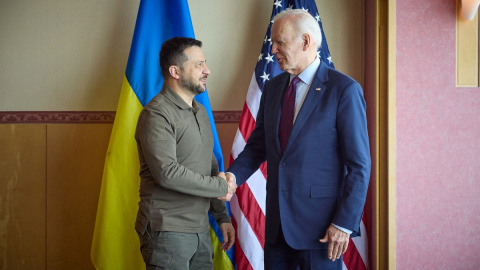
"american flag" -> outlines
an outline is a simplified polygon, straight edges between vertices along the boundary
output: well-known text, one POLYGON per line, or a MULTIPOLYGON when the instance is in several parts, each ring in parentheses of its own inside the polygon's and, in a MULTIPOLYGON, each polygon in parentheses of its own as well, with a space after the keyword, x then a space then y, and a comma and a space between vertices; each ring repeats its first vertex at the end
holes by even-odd
MULTIPOLYGON (((246 181, 248 182, 238 188, 230 203, 231 212, 234 218, 233 223, 237 233, 237 239, 235 244, 236 252, 236 262, 238 270, 259 269, 264 269, 264 247, 266 187, 266 162, 246 181)), ((333 64, 323 30, 322 23, 314 0, 274 0, 273 8, 271 17, 254 73, 251 80, 239 125, 232 147, 230 163, 238 156, 243 149, 247 140, 255 126, 255 121, 258 110, 263 87, 266 81, 281 73, 277 62, 271 52, 272 43, 271 38, 271 28, 274 16, 283 10, 296 9, 303 9, 309 12, 318 21, 322 34, 322 46, 317 54, 321 60, 333 68, 333 64)), ((350 239, 349 247, 343 258, 344 269, 368 269, 367 242, 367 236, 364 224, 364 215, 361 225, 361 237, 350 239)))

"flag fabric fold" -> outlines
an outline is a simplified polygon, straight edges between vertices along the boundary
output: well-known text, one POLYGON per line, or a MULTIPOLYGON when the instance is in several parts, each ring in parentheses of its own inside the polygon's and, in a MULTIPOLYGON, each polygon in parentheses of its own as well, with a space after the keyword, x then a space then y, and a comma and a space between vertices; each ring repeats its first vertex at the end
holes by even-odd
MULTIPOLYGON (((259 170, 252 175, 245 184, 238 188, 230 204, 234 226, 237 232, 236 249, 237 270, 264 269, 264 253, 265 211, 266 189, 266 164, 262 164, 259 170)), ((249 136, 255 126, 255 121, 258 111, 262 90, 266 81, 281 73, 279 66, 271 52, 271 28, 274 16, 284 10, 293 9, 303 9, 309 12, 318 22, 322 33, 322 45, 317 54, 321 61, 334 68, 324 33, 321 19, 314 0, 274 0, 272 13, 262 47, 248 90, 238 129, 232 147, 230 163, 238 156, 243 149, 249 136)), ((368 269, 367 252, 367 235, 362 219, 361 236, 350 240, 349 248, 343 258, 344 269, 368 269)))
MULTIPOLYGON (((194 34, 187 0, 141 0, 138 12, 135 28, 115 119, 106 156, 91 250, 91 259, 96 269, 146 269, 140 253, 139 240, 134 228, 138 208, 140 179, 139 174, 139 159, 134 135, 137 121, 141 110, 161 89, 163 82, 158 59, 161 46, 167 39, 177 36, 181 36, 194 38, 194 34)), ((233 269, 235 260, 233 248, 228 253, 222 252, 220 246, 222 235, 214 219, 210 218, 212 227, 210 231, 215 254, 215 269, 233 269)), ((223 159, 207 92, 198 95, 195 99, 205 107, 209 116, 214 138, 214 153, 219 164, 220 170, 224 170, 223 159)))

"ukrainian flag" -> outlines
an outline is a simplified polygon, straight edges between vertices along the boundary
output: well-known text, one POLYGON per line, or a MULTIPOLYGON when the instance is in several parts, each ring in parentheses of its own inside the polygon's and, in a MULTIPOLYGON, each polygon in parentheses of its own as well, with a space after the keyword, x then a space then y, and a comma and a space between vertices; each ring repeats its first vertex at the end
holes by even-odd
MULTIPOLYGON (((159 63, 159 51, 164 41, 175 36, 181 36, 194 38, 194 34, 187 0, 141 0, 129 57, 114 123, 106 157, 91 251, 91 258, 96 269, 116 270, 127 269, 145 269, 139 248, 139 240, 134 228, 139 198, 139 162, 136 144, 134 137, 137 120, 141 110, 160 90, 163 84, 159 63)), ((213 218, 210 216, 212 242, 215 254, 214 263, 214 269, 233 269, 235 264, 233 248, 226 253, 222 251, 220 246, 222 234, 213 218)), ((223 159, 210 105, 207 92, 198 95, 195 99, 205 107, 209 115, 214 139, 214 153, 219 164, 220 170, 224 170, 223 159)))

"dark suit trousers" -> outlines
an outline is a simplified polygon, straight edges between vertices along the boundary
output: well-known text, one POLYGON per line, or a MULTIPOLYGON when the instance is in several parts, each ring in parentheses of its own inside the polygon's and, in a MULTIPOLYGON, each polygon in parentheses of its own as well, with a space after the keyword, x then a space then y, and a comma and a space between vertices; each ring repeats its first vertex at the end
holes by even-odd
POLYGON ((294 270, 298 269, 303 270, 342 270, 342 257, 334 262, 328 259, 327 249, 305 250, 297 250, 290 247, 286 242, 283 235, 283 232, 280 228, 277 240, 274 244, 266 242, 264 247, 265 257, 264 261, 266 270, 294 270))

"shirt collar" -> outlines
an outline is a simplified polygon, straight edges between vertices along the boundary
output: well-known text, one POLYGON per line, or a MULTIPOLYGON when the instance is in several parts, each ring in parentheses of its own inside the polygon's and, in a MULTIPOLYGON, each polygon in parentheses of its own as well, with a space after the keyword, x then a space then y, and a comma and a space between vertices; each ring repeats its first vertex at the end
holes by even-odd
MULTIPOLYGON (((317 56, 312 63, 303 71, 298 75, 302 82, 310 86, 320 65, 320 60, 317 56)), ((290 81, 296 76, 292 74, 290 76, 290 81)))
POLYGON ((161 91, 162 94, 171 101, 178 107, 181 109, 185 110, 192 109, 195 113, 198 109, 198 106, 196 101, 194 98, 192 102, 192 107, 191 107, 174 91, 168 86, 164 84, 164 85, 161 91))

